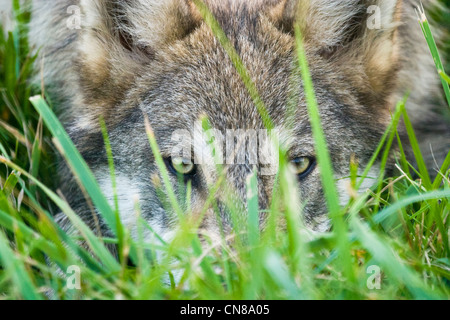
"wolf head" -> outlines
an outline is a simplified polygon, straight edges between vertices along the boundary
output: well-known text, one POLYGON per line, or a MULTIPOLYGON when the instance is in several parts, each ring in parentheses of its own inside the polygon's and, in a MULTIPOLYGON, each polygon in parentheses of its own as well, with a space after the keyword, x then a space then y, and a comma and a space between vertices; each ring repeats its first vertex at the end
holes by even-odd
MULTIPOLYGON (((276 182, 276 170, 261 172, 274 164, 254 161, 260 154, 249 147, 256 134, 256 147, 260 146, 265 126, 254 100, 231 59, 201 15, 195 2, 182 0, 135 0, 125 1, 81 0, 83 26, 77 37, 75 69, 78 91, 73 93, 72 116, 66 128, 93 170, 106 196, 113 200, 112 185, 98 119, 103 116, 109 131, 117 178, 119 205, 125 226, 136 228, 135 200, 139 199, 142 215, 161 236, 167 235, 174 222, 173 213, 161 194, 165 189, 145 132, 145 118, 148 117, 176 192, 180 194, 189 182, 192 186, 192 212, 201 212, 220 175, 212 164, 198 162, 195 157, 210 151, 208 143, 195 137, 201 136, 200 119, 208 119, 209 127, 224 141, 233 134, 222 146, 225 183, 215 195, 215 206, 210 205, 200 227, 211 234, 218 233, 220 224, 230 232, 233 228, 226 204, 224 187, 233 194, 242 215, 246 214, 247 179, 250 174, 257 172, 259 207, 263 213, 270 204, 276 182), (191 141, 191 148, 174 155, 181 141, 191 141), (240 150, 233 144, 243 136, 248 138, 240 150), (239 150, 236 154, 226 152, 229 148, 239 150)), ((292 164, 292 174, 298 182, 298 197, 304 205, 303 212, 306 225, 313 230, 324 231, 329 228, 327 213, 302 82, 299 72, 293 25, 300 25, 320 111, 321 118, 343 202, 348 198, 344 180, 349 174, 350 161, 354 157, 362 168, 368 162, 391 119, 390 113, 396 102, 414 83, 402 76, 408 69, 412 72, 408 77, 413 78, 417 71, 403 60, 405 50, 410 50, 411 59, 422 59, 422 54, 410 44, 420 40, 419 31, 401 32, 410 19, 411 7, 409 2, 389 0, 313 0, 309 1, 277 0, 240 1, 236 0, 207 0, 206 4, 239 55, 257 89, 292 164)), ((90 214, 87 208, 79 206, 78 211, 89 220, 90 214)), ((72 196, 71 203, 75 206, 83 201, 81 196, 72 196)), ((434 79, 418 90, 431 91, 434 79)), ((261 213, 261 227, 267 218, 261 213)), ((417 102, 425 97, 417 92, 417 102)))

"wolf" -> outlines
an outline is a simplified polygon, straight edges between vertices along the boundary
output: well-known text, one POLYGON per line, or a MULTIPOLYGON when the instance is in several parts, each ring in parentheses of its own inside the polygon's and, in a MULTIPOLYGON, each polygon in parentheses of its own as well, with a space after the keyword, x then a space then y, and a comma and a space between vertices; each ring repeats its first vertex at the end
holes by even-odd
MULTIPOLYGON (((114 204, 113 190, 99 118, 103 118, 108 129, 116 172, 120 215, 125 226, 136 236, 137 228, 135 201, 139 202, 142 216, 162 238, 169 238, 176 222, 172 209, 166 206, 160 194, 162 178, 146 136, 146 117, 157 141, 175 191, 180 194, 178 183, 192 186, 192 215, 199 214, 207 202, 211 188, 220 178, 213 165, 198 164, 189 152, 182 157, 173 157, 174 132, 180 131, 194 136, 200 118, 207 117, 210 127, 220 132, 231 130, 265 130, 265 124, 254 100, 229 55, 199 11, 198 0, 33 0, 29 39, 39 53, 37 82, 42 79, 66 130, 94 174, 106 197, 114 204)), ((438 110, 445 110, 439 78, 414 12, 415 1, 409 0, 205 0, 204 4, 215 18, 245 66, 275 127, 279 129, 293 169, 292 174, 299 186, 295 196, 301 200, 304 224, 311 230, 322 233, 330 228, 303 85, 299 74, 294 30, 297 25, 301 32, 342 204, 349 200, 345 182, 353 158, 363 169, 371 158, 391 120, 396 105, 408 92, 407 109, 430 168, 438 168, 449 150, 450 132, 448 123, 438 110)), ((264 214, 270 206, 276 185, 276 174, 260 174, 261 164, 250 163, 250 154, 244 154, 243 161, 224 163, 224 187, 215 194, 216 209, 209 207, 200 224, 201 231, 212 236, 232 232, 234 227, 226 201, 225 187, 233 195, 242 216, 246 215, 248 177, 256 170, 261 228, 267 218, 264 214)), ((107 235, 111 232, 101 217, 95 218, 70 170, 62 163, 59 174, 60 188, 70 204, 89 226, 95 229, 97 218, 102 233, 107 235)), ((201 150, 209 147, 201 141, 195 141, 191 149, 201 150)), ((62 226, 70 226, 68 219, 61 215, 58 219, 62 226)), ((391 156, 388 169, 392 170, 396 160, 391 156)), ((379 173, 374 169, 370 176, 376 177, 379 173)))

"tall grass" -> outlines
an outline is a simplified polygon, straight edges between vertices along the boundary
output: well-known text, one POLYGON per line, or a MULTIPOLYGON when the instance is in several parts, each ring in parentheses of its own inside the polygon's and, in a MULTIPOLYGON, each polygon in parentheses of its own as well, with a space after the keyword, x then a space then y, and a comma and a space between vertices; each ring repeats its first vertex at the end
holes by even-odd
MULTIPOLYGON (((375 187, 356 197, 344 208, 339 206, 331 162, 311 79, 300 30, 296 29, 296 44, 299 70, 302 76, 326 200, 334 224, 331 232, 312 235, 304 226, 301 218, 301 203, 297 196, 297 184, 289 169, 285 151, 280 149, 280 165, 266 229, 259 230, 258 188, 256 176, 252 174, 247 183, 247 217, 242 221, 237 200, 229 193, 226 203, 236 228, 234 238, 228 239, 222 231, 222 241, 202 246, 198 234, 199 220, 193 219, 190 204, 192 187, 189 183, 181 197, 171 182, 150 124, 146 120, 146 133, 163 180, 153 180, 162 198, 179 223, 173 240, 168 242, 158 235, 140 215, 139 202, 135 203, 139 234, 136 240, 121 222, 117 199, 112 205, 106 201, 91 171, 71 141, 46 100, 41 96, 29 97, 39 90, 29 88, 27 80, 31 75, 33 58, 28 51, 26 36, 26 16, 20 16, 22 24, 5 38, 0 36, 0 118, 0 299, 331 299, 448 299, 450 292, 450 269, 448 236, 450 207, 449 155, 434 181, 430 178, 403 102, 399 103, 396 112, 363 176, 357 177, 353 167, 352 186, 357 190, 378 158, 385 163, 394 139, 398 138, 397 125, 403 118, 418 166, 417 180, 409 173, 414 170, 402 150, 398 161, 400 176, 388 177, 382 171, 375 187), (84 189, 99 215, 108 225, 114 234, 113 238, 105 238, 88 228, 59 194, 51 178, 55 176, 55 153, 61 154, 84 189), (68 216, 75 229, 70 233, 62 230, 53 217, 60 212, 68 216), (71 287, 71 266, 77 266, 81 272, 81 289, 71 287), (381 270, 381 289, 373 288, 372 270, 381 270), (142 239, 144 231, 152 232, 155 240, 149 244, 142 239), (114 256, 107 248, 117 244, 119 257, 114 256), (278 229, 281 222, 285 223, 286 229, 278 229), (231 240, 234 248, 224 245, 231 240)), ((248 90, 267 128, 273 128, 273 124, 244 64, 215 19, 201 1, 194 0, 203 17, 230 57, 248 90)), ((117 186, 114 163, 107 128, 102 120, 98 123, 102 130, 114 191, 117 186)), ((217 209, 215 194, 224 187, 224 170, 218 166, 219 178, 217 184, 212 186, 201 217, 209 207, 217 209)), ((208 119, 203 119, 205 132, 208 128, 208 119)))

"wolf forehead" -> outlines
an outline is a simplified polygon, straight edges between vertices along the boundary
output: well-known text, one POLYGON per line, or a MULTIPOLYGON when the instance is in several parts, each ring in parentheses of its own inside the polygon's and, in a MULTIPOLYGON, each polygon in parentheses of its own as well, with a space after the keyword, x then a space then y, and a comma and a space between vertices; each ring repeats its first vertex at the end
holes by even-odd
MULTIPOLYGON (((160 53, 149 72, 143 72, 143 76, 136 82, 137 86, 130 94, 134 94, 142 103, 145 110, 153 115, 167 115, 168 110, 172 112, 174 116, 184 115, 188 117, 191 122, 199 119, 190 119, 204 115, 210 118, 221 118, 221 123, 211 123, 216 126, 229 124, 236 128, 258 128, 262 126, 262 121, 251 122, 260 118, 255 104, 245 84, 228 55, 212 34, 207 25, 198 30, 188 39, 160 53)), ((248 70, 262 100, 273 119, 282 118, 289 93, 294 97, 290 76, 293 70, 293 62, 291 45, 280 41, 266 42, 266 46, 262 45, 264 39, 259 39, 260 44, 242 37, 236 41, 236 47, 243 58, 243 63, 248 70), (273 49, 268 49, 267 44, 273 44, 273 49)), ((260 33, 261 38, 268 35, 260 33)))
MULTIPOLYGON (((151 61, 140 66, 136 74, 134 85, 126 94, 124 104, 132 101, 136 104, 148 106, 147 110, 154 114, 166 115, 169 110, 175 113, 198 116, 203 113, 208 116, 222 114, 225 122, 231 122, 236 126, 260 127, 261 123, 248 123, 252 119, 256 119, 258 112, 249 93, 247 88, 226 51, 214 35, 209 26, 203 23, 187 36, 173 43, 163 45, 155 50, 151 61)), ((289 76, 294 70, 295 55, 292 38, 281 32, 259 13, 242 5, 243 10, 219 10, 218 17, 223 22, 222 27, 248 71, 269 111, 275 111, 270 115, 277 118, 283 109, 288 96, 291 80, 289 76)))
MULTIPOLYGON (((214 112, 215 117, 218 111, 238 128, 240 124, 252 127, 259 127, 262 123, 248 123, 252 119, 256 119, 257 110, 245 85, 229 56, 208 25, 200 17, 190 18, 182 15, 175 17, 183 22, 178 24, 169 20, 160 23, 166 28, 184 28, 189 34, 173 31, 179 35, 175 40, 167 34, 157 41, 148 38, 156 31, 151 22, 144 27, 132 19, 144 19, 145 12, 138 16, 129 13, 126 21, 118 22, 117 28, 126 34, 126 51, 110 43, 118 40, 103 35, 104 47, 112 46, 108 53, 98 43, 103 31, 94 27, 80 38, 82 56, 79 61, 81 83, 86 93, 86 105, 95 107, 89 110, 103 114, 106 119, 116 123, 121 120, 117 112, 107 112, 108 109, 120 107, 124 109, 144 103, 153 107, 152 112, 161 112, 167 115, 167 109, 186 114, 205 112, 214 112), (88 36, 93 32, 95 37, 88 36), (141 51, 145 46, 145 54, 141 51), (104 55, 110 59, 103 59, 104 55)), ((211 11, 240 57, 268 110, 275 119, 282 116, 288 98, 299 98, 300 82, 296 67, 295 41, 291 34, 282 30, 287 26, 280 26, 280 20, 274 20, 274 3, 284 4, 284 1, 207 1, 211 11)), ((310 62, 318 72, 313 75, 323 87, 329 84, 329 89, 336 92, 339 83, 331 84, 330 76, 323 76, 323 70, 330 70, 330 65, 318 55, 310 55, 310 62)), ((175 2, 177 8, 187 1, 165 1, 168 3, 175 2)), ((130 6, 141 1, 130 1, 130 6)), ((86 123, 86 115, 81 121, 86 123)), ((170 8, 171 13, 177 9, 170 8)))
MULTIPOLYGON (((127 122, 131 115, 142 124, 142 112, 147 113, 156 130, 178 129, 191 125, 202 115, 206 115, 217 130, 256 128, 264 126, 248 89, 226 50, 199 14, 192 1, 171 0, 163 1, 100 1, 91 2, 81 0, 87 18, 86 27, 81 30, 78 41, 80 54, 76 64, 82 95, 74 104, 81 102, 85 109, 77 115, 73 124, 74 132, 80 129, 98 131, 98 117, 103 116, 109 126, 115 127, 127 122)), ((382 126, 376 125, 388 118, 390 108, 384 108, 388 95, 395 89, 393 71, 389 68, 396 63, 394 28, 387 24, 379 31, 356 26, 354 22, 367 18, 367 4, 378 3, 389 12, 387 20, 393 21, 398 7, 391 5, 397 1, 353 1, 348 0, 327 2, 323 0, 306 1, 286 0, 268 1, 216 1, 210 0, 205 2, 239 55, 275 124, 283 125, 288 104, 295 104, 295 124, 297 130, 309 130, 309 125, 297 62, 292 24, 295 18, 301 24, 308 59, 325 128, 332 136, 352 129, 352 124, 366 122, 367 126, 358 126, 359 134, 373 140, 382 126), (385 61, 383 68, 377 68, 374 62, 385 61), (376 104, 377 110, 369 107, 376 104), (298 6, 303 10, 294 10, 298 6)))

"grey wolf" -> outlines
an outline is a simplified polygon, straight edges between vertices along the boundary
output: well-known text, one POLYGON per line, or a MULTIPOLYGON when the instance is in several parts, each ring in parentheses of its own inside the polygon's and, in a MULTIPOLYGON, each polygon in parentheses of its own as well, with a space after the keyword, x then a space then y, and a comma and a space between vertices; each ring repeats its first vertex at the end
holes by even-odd
MULTIPOLYGON (((181 171, 186 181, 192 181, 192 205, 194 213, 201 210, 209 194, 208 186, 216 182, 217 176, 212 168, 193 164, 191 158, 176 162, 171 156, 173 131, 181 130, 192 132, 200 116, 206 116, 213 128, 223 132, 229 129, 254 130, 264 129, 263 122, 247 90, 226 53, 190 0, 62 0, 58 1, 34 0, 30 36, 39 52, 46 89, 56 104, 61 121, 95 175, 106 196, 112 201, 112 189, 99 119, 104 118, 109 131, 117 173, 119 205, 124 224, 136 234, 134 199, 139 198, 143 216, 162 237, 169 237, 174 221, 158 195, 156 185, 161 179, 145 134, 144 114, 148 116, 175 187, 179 181, 176 173, 181 171), (68 11, 68 7, 79 8, 79 28, 67 26, 76 11, 68 11)), ((301 28, 326 136, 336 176, 341 181, 348 176, 350 159, 355 156, 361 167, 367 164, 391 119, 391 114, 397 102, 410 91, 407 108, 432 168, 441 163, 450 145, 450 127, 435 110, 443 107, 439 79, 413 10, 414 0, 205 0, 207 5, 243 60, 277 129, 289 128, 289 155, 297 175, 305 223, 313 231, 327 231, 329 226, 319 169, 316 165, 313 139, 300 77, 296 71, 296 55, 293 27, 297 22, 301 28), (369 28, 370 6, 379 8, 379 28, 369 28), (295 115, 287 116, 290 96, 295 98, 295 115)), ((94 229, 94 221, 83 195, 67 167, 62 164, 60 172, 61 188, 73 208, 94 229)), ((246 179, 256 166, 245 162, 225 165, 227 184, 246 215, 246 179)), ((220 214, 209 208, 200 229, 209 234, 219 234, 220 224, 228 234, 234 229, 225 204, 224 193, 219 191, 216 198, 220 214)), ((270 204, 276 176, 258 175, 258 195, 260 209, 267 209, 270 204)), ((347 199, 345 186, 339 183, 343 203, 347 199)), ((101 220, 102 233, 108 234, 107 228, 101 220)), ((61 224, 68 224, 64 217, 59 217, 61 224)), ((261 213, 261 226, 265 218, 261 213)))

